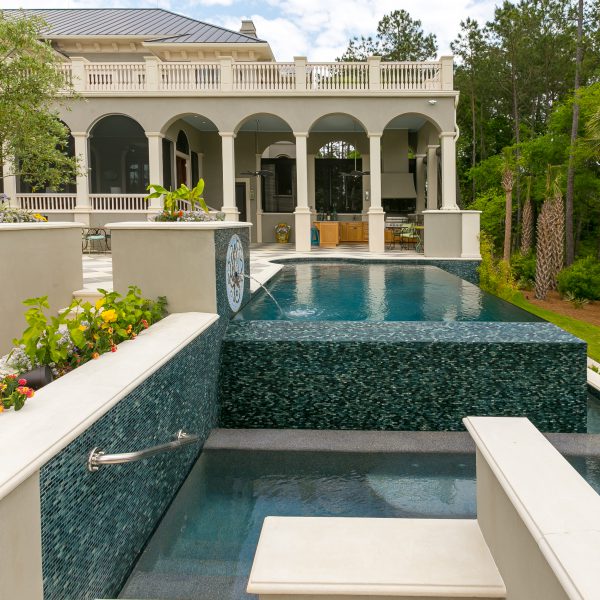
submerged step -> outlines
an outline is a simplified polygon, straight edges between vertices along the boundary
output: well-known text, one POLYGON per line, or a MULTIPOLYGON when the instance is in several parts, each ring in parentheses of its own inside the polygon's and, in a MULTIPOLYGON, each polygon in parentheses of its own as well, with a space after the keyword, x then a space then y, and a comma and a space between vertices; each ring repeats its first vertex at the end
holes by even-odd
POLYGON ((506 597, 506 588, 482 535, 476 520, 451 519, 447 520, 411 519, 267 517, 264 522, 247 590, 262 599, 275 598, 282 600, 297 598, 332 596, 339 600, 361 597, 377 598, 462 599, 497 599, 506 597))

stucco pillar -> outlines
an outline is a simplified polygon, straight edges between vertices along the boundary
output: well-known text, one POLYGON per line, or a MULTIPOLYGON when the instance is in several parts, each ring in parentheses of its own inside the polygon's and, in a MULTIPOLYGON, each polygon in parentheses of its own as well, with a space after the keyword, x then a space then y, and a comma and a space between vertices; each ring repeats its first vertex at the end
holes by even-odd
POLYGON ((456 191, 456 132, 440 132, 442 163, 442 203, 441 208, 444 210, 458 210, 456 191))
POLYGON ((222 143, 222 160, 223 182, 223 195, 222 212, 226 213, 225 219, 231 221, 239 221, 239 213, 236 205, 235 192, 235 143, 234 145, 235 134, 228 132, 220 132, 222 143))
POLYGON ((89 225, 91 208, 89 182, 88 136, 87 132, 71 132, 74 142, 74 150, 75 156, 78 162, 78 172, 76 178, 76 203, 75 207, 76 217, 76 221, 89 225))
MULTIPOLYGON (((149 160, 149 180, 151 184, 155 184, 163 186, 163 163, 162 142, 163 138, 162 134, 154 132, 145 132, 148 140, 149 160)), ((162 198, 154 198, 149 201, 149 210, 154 212, 162 210, 162 198)))
POLYGON ((382 208, 381 185, 381 133, 369 133, 370 153, 370 207, 368 212, 369 232, 369 252, 384 252, 385 248, 385 238, 384 234, 385 220, 385 214, 382 208))
POLYGON ((308 170, 307 141, 308 133, 295 133, 294 134, 296 142, 296 164, 297 186, 297 205, 295 211, 295 241, 296 251, 305 252, 311 250, 311 213, 308 201, 308 170))
MULTIPOLYGON (((370 184, 371 180, 370 175, 364 175, 362 178, 362 196, 363 194, 362 213, 363 215, 367 215, 370 207, 370 184)), ((362 171, 370 171, 370 154, 362 154, 362 171)))
POLYGON ((438 207, 438 163, 437 153, 438 145, 427 145, 427 210, 436 210, 438 207))
MULTIPOLYGON (((262 217, 263 213, 262 198, 262 177, 255 177, 256 193, 256 239, 258 243, 262 243, 262 217)), ((255 170, 258 171, 262 168, 262 155, 258 153, 255 156, 255 170)))
POLYGON ((3 178, 3 184, 4 192, 8 197, 10 206, 17 207, 17 178, 14 174, 13 165, 12 161, 6 157, 3 166, 2 164, 3 178))
POLYGON ((425 208, 425 167, 424 162, 425 154, 415 154, 416 162, 416 192, 417 196, 416 201, 416 213, 420 215, 425 208))

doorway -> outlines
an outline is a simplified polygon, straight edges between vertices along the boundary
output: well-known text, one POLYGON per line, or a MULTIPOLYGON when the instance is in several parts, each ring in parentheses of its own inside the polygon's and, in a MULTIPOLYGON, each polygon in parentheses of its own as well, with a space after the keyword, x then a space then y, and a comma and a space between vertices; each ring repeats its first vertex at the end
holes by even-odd
POLYGON ((235 188, 236 206, 239 213, 239 220, 243 222, 247 222, 246 196, 246 182, 235 182, 235 188))
POLYGON ((182 184, 188 185, 187 178, 187 162, 185 158, 178 156, 176 158, 176 176, 177 188, 182 184))

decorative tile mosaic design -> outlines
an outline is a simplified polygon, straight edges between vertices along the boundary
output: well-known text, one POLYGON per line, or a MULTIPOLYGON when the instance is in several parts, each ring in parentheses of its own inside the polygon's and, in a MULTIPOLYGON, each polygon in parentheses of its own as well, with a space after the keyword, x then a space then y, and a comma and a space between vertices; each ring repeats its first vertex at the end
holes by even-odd
POLYGON ((586 432, 586 344, 548 323, 400 322, 379 323, 339 322, 233 321, 229 326, 223 346, 220 383, 220 427, 392 430, 462 430, 461 418, 467 415, 528 416, 541 431, 586 432))
POLYGON ((94 474, 85 469, 89 452, 97 445, 112 453, 124 452, 152 446, 170 440, 180 428, 199 434, 204 441, 217 420, 216 376, 221 334, 215 323, 145 381, 41 469, 42 543, 45 600, 83 600, 116 596, 140 552, 196 460, 200 448, 193 446, 177 452, 164 454, 136 463, 104 467, 94 474))

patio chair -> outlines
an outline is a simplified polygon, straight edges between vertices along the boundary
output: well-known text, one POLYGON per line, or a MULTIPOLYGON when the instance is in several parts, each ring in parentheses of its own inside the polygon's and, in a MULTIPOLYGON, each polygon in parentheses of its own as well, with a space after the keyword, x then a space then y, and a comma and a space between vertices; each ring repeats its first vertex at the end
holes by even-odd
POLYGON ((82 252, 88 251, 88 254, 91 254, 95 244, 99 246, 102 252, 107 252, 110 250, 109 241, 110 236, 104 228, 88 228, 82 230, 82 252), (105 248, 102 250, 102 245, 105 248))
POLYGON ((410 223, 400 229, 400 240, 401 248, 410 249, 411 245, 416 252, 421 244, 421 239, 419 233, 416 229, 414 223, 410 223))

